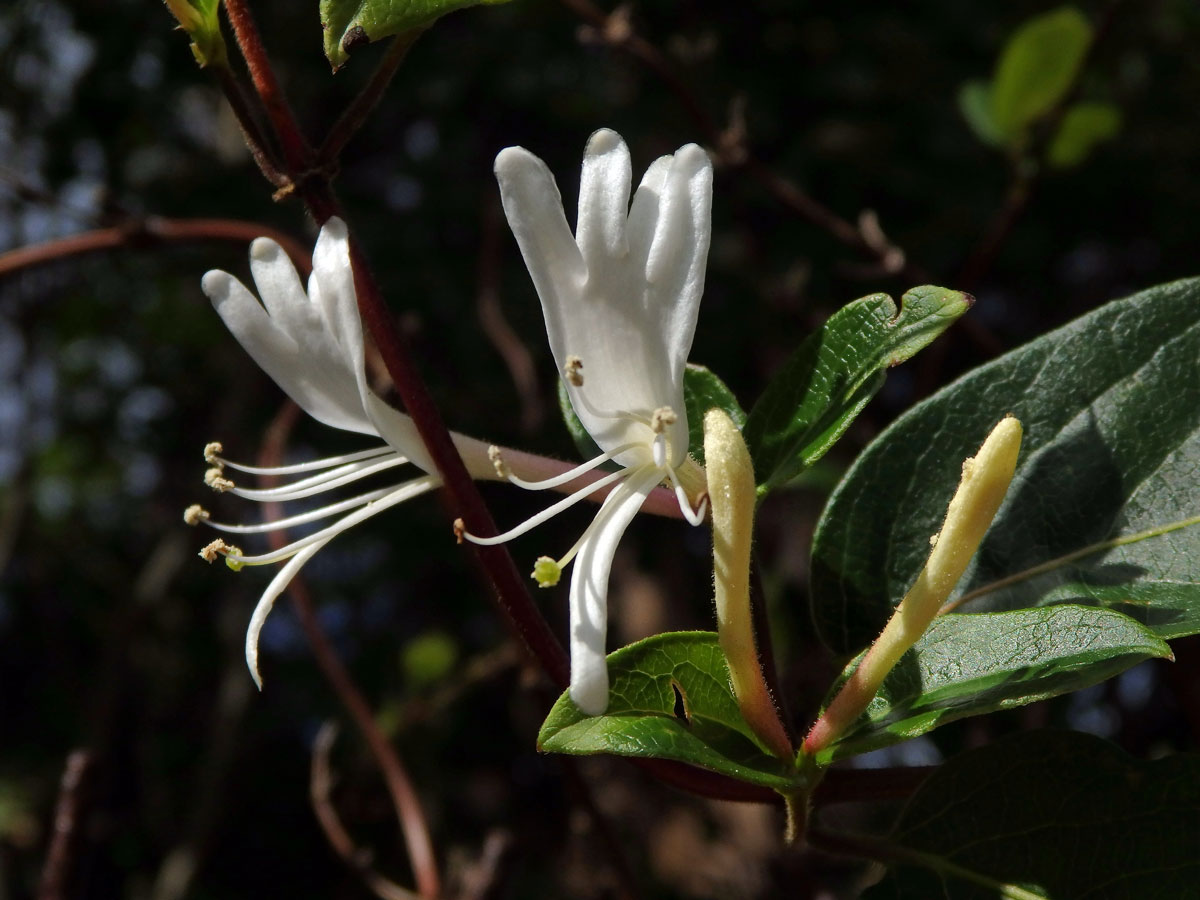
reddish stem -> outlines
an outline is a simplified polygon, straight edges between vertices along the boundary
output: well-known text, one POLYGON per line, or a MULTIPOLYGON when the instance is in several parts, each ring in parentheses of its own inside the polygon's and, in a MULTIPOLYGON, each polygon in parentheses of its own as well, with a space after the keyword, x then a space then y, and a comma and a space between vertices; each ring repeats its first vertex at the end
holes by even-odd
MULTIPOLYGON (((437 865, 425 815, 412 783, 398 755, 378 726, 372 711, 322 629, 305 582, 298 575, 289 583, 288 592, 300 623, 311 645, 317 664, 355 723, 380 767, 397 812, 420 895, 426 898, 438 898, 441 888, 437 865)), ((280 466, 286 441, 298 416, 299 408, 289 400, 268 427, 259 454, 259 464, 265 467, 280 466)), ((277 550, 287 543, 283 532, 271 532, 270 545, 277 550)), ((281 517, 276 503, 265 507, 265 519, 281 517)))
POLYGON ((275 74, 255 23, 244 0, 225 0, 224 5, 238 46, 245 60, 254 86, 279 141, 286 165, 294 181, 309 170, 312 157, 311 148, 301 132, 275 74))

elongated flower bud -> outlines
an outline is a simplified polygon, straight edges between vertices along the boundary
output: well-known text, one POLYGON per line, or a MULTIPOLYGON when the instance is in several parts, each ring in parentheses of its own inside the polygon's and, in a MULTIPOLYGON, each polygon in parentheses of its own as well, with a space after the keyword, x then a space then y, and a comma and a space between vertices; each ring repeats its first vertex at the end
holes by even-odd
POLYGON ((863 712, 899 659, 920 639, 963 574, 993 520, 1014 474, 1023 431, 1019 420, 1009 415, 996 425, 976 455, 964 462, 961 483, 948 508, 946 518, 923 570, 851 677, 814 725, 804 741, 804 751, 810 755, 827 747, 863 712))
POLYGON ((789 760, 794 753, 766 684, 758 656, 752 624, 749 584, 750 558, 756 495, 756 483, 751 459, 739 429, 722 409, 712 409, 705 415, 704 443, 713 537, 715 594, 719 641, 728 662, 733 690, 743 716, 756 733, 777 756, 789 760))

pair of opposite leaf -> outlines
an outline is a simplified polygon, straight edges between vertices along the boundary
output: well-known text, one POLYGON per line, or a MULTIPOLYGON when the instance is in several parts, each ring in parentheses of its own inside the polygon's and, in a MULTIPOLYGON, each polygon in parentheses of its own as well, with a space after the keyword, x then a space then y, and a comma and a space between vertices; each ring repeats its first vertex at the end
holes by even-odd
MULTIPOLYGON (((576 235, 571 234, 553 176, 542 161, 518 146, 501 151, 494 163, 504 209, 540 298, 551 349, 576 414, 603 453, 583 465, 535 482, 516 475, 545 476, 547 461, 454 433, 453 438, 473 478, 506 479, 529 490, 583 487, 511 531, 495 537, 463 536, 478 543, 496 543, 516 537, 591 494, 610 487, 592 524, 563 557, 539 559, 534 575, 543 586, 555 583, 562 568, 574 560, 569 597, 572 700, 587 714, 601 714, 608 706, 608 680, 605 652, 608 574, 619 538, 649 495, 669 485, 685 518, 694 525, 703 520, 704 472, 689 456, 683 374, 696 323, 709 243, 712 171, 706 152, 690 144, 650 165, 630 205, 631 167, 627 147, 616 133, 602 129, 591 137, 584 154, 576 235), (597 478, 594 470, 611 459, 620 469, 597 478)), ((251 356, 306 412, 326 425, 383 439, 380 447, 328 459, 268 469, 236 464, 222 457, 219 445, 206 447, 209 486, 252 500, 277 502, 302 499, 408 463, 425 474, 305 513, 254 526, 218 524, 200 507, 189 508, 187 518, 233 534, 275 531, 338 516, 335 521, 274 552, 251 556, 219 540, 201 552, 209 561, 222 554, 232 567, 287 561, 260 598, 246 635, 246 660, 259 686, 257 639, 272 605, 298 570, 336 534, 394 505, 437 487, 441 482, 412 421, 379 398, 367 383, 362 333, 344 222, 331 218, 320 231, 307 290, 278 244, 262 237, 251 245, 250 266, 262 303, 236 278, 220 270, 205 274, 202 286, 227 326, 251 356), (235 485, 230 470, 257 476, 303 476, 281 488, 249 489, 235 485)))

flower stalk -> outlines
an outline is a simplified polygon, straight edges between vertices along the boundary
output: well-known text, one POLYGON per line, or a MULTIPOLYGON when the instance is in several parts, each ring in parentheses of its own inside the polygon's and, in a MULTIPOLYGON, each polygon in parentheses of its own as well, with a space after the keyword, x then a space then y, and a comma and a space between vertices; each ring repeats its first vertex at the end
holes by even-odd
POLYGON ((992 522, 1014 474, 1022 436, 1022 425, 1011 414, 994 427, 975 457, 965 460, 960 485, 949 505, 942 530, 932 538, 933 548, 921 573, 859 665, 809 731, 803 746, 803 753, 810 756, 827 748, 860 716, 898 661, 923 635, 958 582, 992 522))

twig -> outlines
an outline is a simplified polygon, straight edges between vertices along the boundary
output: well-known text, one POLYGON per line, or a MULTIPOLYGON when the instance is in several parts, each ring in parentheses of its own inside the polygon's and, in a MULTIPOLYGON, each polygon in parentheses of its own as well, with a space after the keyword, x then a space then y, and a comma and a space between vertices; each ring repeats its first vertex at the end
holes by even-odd
POLYGON ((498 829, 489 832, 485 839, 478 860, 464 869, 461 876, 461 887, 456 900, 486 900, 499 896, 504 873, 511 858, 515 842, 511 833, 505 830, 498 829))
MULTIPOLYGON (((300 623, 309 641, 318 665, 362 735, 381 770, 398 816, 420 896, 427 898, 438 898, 441 888, 433 847, 424 813, 414 788, 395 750, 379 728, 370 708, 321 627, 305 582, 298 575, 290 583, 288 591, 300 623)), ((268 427, 259 455, 260 464, 265 467, 279 466, 284 446, 298 415, 298 408, 289 400, 268 427)), ((286 537, 277 531, 271 535, 271 545, 276 549, 286 544, 286 537)), ((280 513, 269 504, 265 512, 266 518, 277 518, 280 513)))
POLYGON ((69 889, 76 865, 76 855, 87 784, 93 768, 91 751, 80 749, 71 752, 68 756, 55 809, 53 833, 42 873, 38 894, 39 900, 63 900, 72 895, 69 889))
POLYGON ((317 166, 321 167, 336 163, 342 151, 366 120, 368 116, 381 99, 393 77, 412 46, 425 30, 421 28, 405 32, 392 39, 382 60, 365 87, 346 108, 330 130, 316 155, 317 166))
POLYGON ((500 303, 498 286, 500 262, 500 218, 498 204, 493 197, 484 202, 482 214, 482 236, 478 272, 477 315, 485 336, 489 339, 508 369, 521 404, 520 424, 525 433, 533 433, 543 421, 545 413, 540 397, 537 375, 530 352, 507 321, 500 303))
POLYGON ((381 875, 370 864, 369 853, 357 847, 340 820, 331 798, 333 780, 330 768, 330 753, 337 734, 337 725, 326 721, 318 732, 313 745, 310 781, 310 797, 316 817, 330 845, 346 865, 358 873, 367 887, 377 896, 386 900, 416 900, 418 895, 381 875))
POLYGON ((311 148, 298 127, 294 116, 278 82, 257 28, 244 0, 225 0, 224 6, 234 33, 237 44, 247 65, 256 93, 263 103, 266 114, 279 141, 285 164, 293 181, 308 171, 312 158, 311 148))
POLYGON ((269 236, 282 246, 300 270, 305 273, 311 268, 310 254, 294 237, 260 223, 228 219, 172 219, 150 216, 119 225, 97 229, 31 246, 19 248, 0 254, 0 279, 27 268, 57 262, 69 257, 127 247, 152 247, 163 244, 209 241, 231 242, 245 245, 260 236, 269 236))
POLYGON ((276 154, 267 138, 240 83, 227 65, 214 66, 214 75, 235 116, 252 157, 264 177, 278 189, 283 189, 292 182, 290 178, 282 172, 276 154))
POLYGON ((794 184, 751 154, 737 128, 724 131, 717 126, 661 51, 653 44, 634 31, 627 12, 622 6, 609 16, 589 0, 562 0, 563 4, 594 28, 588 33, 609 45, 627 52, 652 70, 680 102, 707 143, 714 149, 720 161, 731 168, 742 168, 778 201, 807 221, 828 233, 842 244, 875 261, 890 275, 897 275, 915 281, 923 280, 919 269, 906 262, 902 251, 890 244, 881 247, 867 238, 860 229, 811 197, 794 184))

